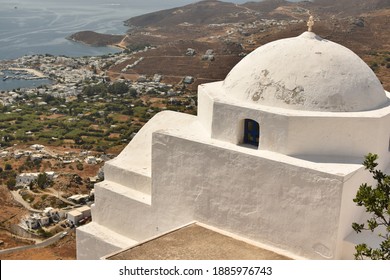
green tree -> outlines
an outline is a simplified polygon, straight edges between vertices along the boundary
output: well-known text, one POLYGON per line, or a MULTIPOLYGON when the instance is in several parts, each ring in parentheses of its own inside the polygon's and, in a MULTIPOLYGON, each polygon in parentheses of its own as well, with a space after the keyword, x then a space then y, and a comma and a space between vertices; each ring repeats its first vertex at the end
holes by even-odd
POLYGON ((108 91, 113 94, 123 94, 128 92, 129 91, 129 87, 126 83, 122 82, 116 82, 114 83, 108 87, 108 91))
POLYGON ((88 96, 99 95, 103 95, 107 93, 107 86, 101 83, 100 84, 88 85, 84 87, 82 91, 83 93, 84 94, 88 96))
POLYGON ((12 165, 8 163, 6 163, 5 166, 5 170, 10 171, 8 170, 12 170, 12 165))
POLYGON ((84 141, 80 135, 79 135, 74 138, 75 144, 80 145, 84 144, 84 141))
POLYGON ((80 162, 78 162, 76 166, 77 169, 81 171, 84 169, 83 164, 80 162))
POLYGON ((43 189, 49 186, 51 182, 49 178, 46 173, 40 173, 38 176, 37 180, 37 184, 39 188, 43 189))
POLYGON ((37 230, 37 232, 39 235, 43 237, 48 238, 54 235, 51 233, 52 232, 46 231, 45 230, 41 228, 37 230))
POLYGON ((360 224, 356 223, 352 224, 353 229, 358 233, 364 230, 376 231, 382 240, 378 248, 372 248, 366 244, 359 244, 355 247, 356 251, 355 256, 356 259, 390 260, 390 176, 377 169, 376 170, 378 155, 369 153, 365 158, 364 165, 373 176, 376 181, 376 186, 374 187, 365 183, 360 186, 355 198, 353 201, 359 206, 364 206, 367 213, 372 214, 371 218, 367 220, 367 223, 360 224))
POLYGON ((47 94, 46 94, 42 95, 42 97, 43 101, 49 104, 51 104, 55 103, 56 99, 53 95, 47 94))
POLYGON ((13 189, 16 185, 16 179, 14 178, 10 178, 9 180, 8 178, 7 184, 6 182, 8 188, 11 189, 13 189))
POLYGON ((130 89, 129 87, 129 92, 131 96, 131 97, 136 98, 138 94, 137 90, 136 89, 131 87, 130 89))

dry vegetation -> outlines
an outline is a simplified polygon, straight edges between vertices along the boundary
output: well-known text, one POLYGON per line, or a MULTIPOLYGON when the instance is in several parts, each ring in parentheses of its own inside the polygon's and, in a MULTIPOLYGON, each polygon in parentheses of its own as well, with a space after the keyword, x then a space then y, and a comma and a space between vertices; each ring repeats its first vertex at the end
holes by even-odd
MULTIPOLYGON (((315 32, 322 37, 344 45, 359 55, 376 73, 386 89, 390 91, 390 79, 388 63, 390 44, 390 3, 386 0, 319 0, 312 2, 305 1, 298 3, 293 3, 281 0, 269 0, 262 2, 252 2, 241 5, 216 1, 204 1, 178 8, 156 12, 132 18, 125 22, 130 28, 128 34, 122 38, 121 46, 126 46, 130 49, 136 49, 146 45, 157 46, 157 49, 134 55, 124 62, 110 69, 109 73, 112 78, 124 78, 135 79, 141 75, 151 76, 156 73, 164 74, 164 82, 178 83, 186 74, 195 77, 195 83, 189 88, 195 91, 198 84, 218 80, 223 80, 232 67, 242 58, 239 54, 243 52, 247 53, 259 46, 271 41, 287 37, 297 36, 307 29, 306 22, 309 12, 315 16, 316 23, 315 32), (271 25, 267 27, 260 25, 254 28, 246 29, 245 25, 263 19, 276 19, 280 21, 303 20, 304 22, 286 25, 282 27, 271 25), (201 57, 207 49, 214 49, 216 61, 202 61, 201 57), (144 61, 124 73, 120 71, 126 66, 134 62, 140 57, 144 57, 144 61), (186 56, 185 52, 188 47, 196 50, 197 54, 193 57, 186 56)), ((104 34, 100 43, 104 43, 108 38, 104 34)), ((91 33, 84 40, 90 41, 91 33)), ((83 36, 78 36, 79 40, 84 41, 83 36)), ((94 40, 98 41, 100 37, 96 36, 94 40)))

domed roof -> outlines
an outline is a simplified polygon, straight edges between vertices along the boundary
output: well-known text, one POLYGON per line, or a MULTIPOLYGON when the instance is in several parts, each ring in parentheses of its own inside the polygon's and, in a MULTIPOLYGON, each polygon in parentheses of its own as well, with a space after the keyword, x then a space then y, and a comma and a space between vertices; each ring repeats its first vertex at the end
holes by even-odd
POLYGON ((311 32, 305 32, 297 37, 279 40, 263 45, 248 55, 232 69, 224 81, 223 86, 226 94, 240 101, 276 107, 300 110, 335 112, 351 112, 373 110, 388 104, 388 99, 380 82, 376 76, 366 63, 350 50, 336 43, 323 39, 311 32))

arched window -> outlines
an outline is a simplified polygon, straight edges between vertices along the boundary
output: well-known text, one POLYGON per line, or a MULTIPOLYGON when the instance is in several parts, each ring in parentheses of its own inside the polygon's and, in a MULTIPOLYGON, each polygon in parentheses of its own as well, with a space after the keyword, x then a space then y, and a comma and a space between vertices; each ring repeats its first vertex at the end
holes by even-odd
POLYGON ((259 123, 253 120, 249 119, 245 119, 244 130, 244 143, 247 144, 253 145, 257 147, 259 146, 260 128, 259 123))

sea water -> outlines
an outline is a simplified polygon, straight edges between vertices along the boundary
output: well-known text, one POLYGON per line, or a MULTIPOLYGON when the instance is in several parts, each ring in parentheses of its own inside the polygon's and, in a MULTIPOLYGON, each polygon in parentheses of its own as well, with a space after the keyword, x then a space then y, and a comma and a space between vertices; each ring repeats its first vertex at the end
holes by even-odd
POLYGON ((111 34, 124 34, 127 29, 123 24, 123 21, 133 16, 141 14, 149 11, 142 9, 135 9, 131 7, 131 1, 118 0, 117 3, 107 4, 100 1, 85 0, 81 1, 31 0, 0 0, 0 60, 9 59, 13 59, 24 55, 39 54, 65 55, 68 56, 91 56, 105 54, 120 51, 116 48, 106 47, 93 47, 67 40, 66 38, 75 32, 87 30, 111 34))
MULTIPOLYGON (((0 0, 0 61, 14 59, 26 55, 40 54, 63 55, 72 57, 87 56, 95 56, 122 51, 118 48, 110 47, 94 47, 65 39, 72 34, 81 31, 93 31, 108 34, 125 34, 127 28, 122 22, 132 17, 150 12, 182 5, 196 1, 190 0, 177 0, 167 1, 151 0, 147 1, 133 0, 56 0, 0 0)), ((44 80, 8 80, 4 81, 0 76, 0 90, 7 90, 19 87, 34 87, 45 82, 44 80)))
POLYGON ((16 75, 19 71, 12 71, 6 70, 4 71, 0 71, 0 90, 10 91, 19 88, 33 88, 38 87, 42 85, 47 85, 52 83, 52 81, 46 78, 37 78, 30 74, 24 74, 23 77, 16 75))
MULTIPOLYGON (((87 30, 111 34, 124 34, 128 28, 122 22, 131 17, 150 11, 144 8, 135 8, 131 5, 132 1, 118 0, 114 3, 98 0, 69 1, 47 0, 0 0, 0 61, 17 58, 24 55, 41 54, 46 54, 72 56, 94 56, 118 52, 120 48, 108 47, 94 47, 68 40, 65 38, 76 32, 87 30)), ((48 79, 29 80, 25 79, 4 79, 6 73, 2 72, 0 79, 0 90, 8 90, 25 87, 34 87, 50 83, 48 79)))

